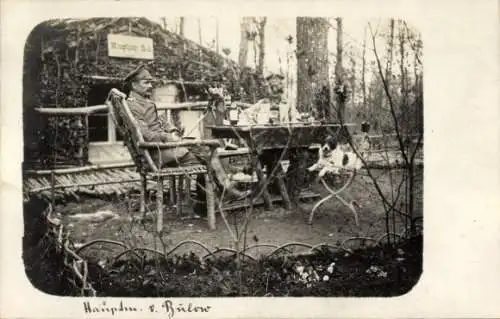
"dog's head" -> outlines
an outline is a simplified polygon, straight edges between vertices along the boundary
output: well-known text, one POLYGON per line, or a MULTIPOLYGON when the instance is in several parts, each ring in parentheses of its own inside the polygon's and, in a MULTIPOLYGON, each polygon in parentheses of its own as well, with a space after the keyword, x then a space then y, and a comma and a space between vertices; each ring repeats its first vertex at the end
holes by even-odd
POLYGON ((327 156, 333 152, 336 151, 348 152, 352 151, 350 144, 346 141, 337 137, 333 136, 328 136, 325 140, 321 147, 322 153, 326 156, 327 156))
POLYGON ((338 145, 337 139, 332 136, 328 136, 321 147, 324 154, 328 154, 332 151, 336 149, 338 145))

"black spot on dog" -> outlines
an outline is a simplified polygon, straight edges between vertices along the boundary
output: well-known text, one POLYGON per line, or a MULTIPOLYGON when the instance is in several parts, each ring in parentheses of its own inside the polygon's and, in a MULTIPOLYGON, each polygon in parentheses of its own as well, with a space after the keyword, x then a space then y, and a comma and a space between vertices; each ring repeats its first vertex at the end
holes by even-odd
POLYGON ((347 154, 344 154, 342 161, 342 166, 346 166, 349 161, 349 158, 347 154))

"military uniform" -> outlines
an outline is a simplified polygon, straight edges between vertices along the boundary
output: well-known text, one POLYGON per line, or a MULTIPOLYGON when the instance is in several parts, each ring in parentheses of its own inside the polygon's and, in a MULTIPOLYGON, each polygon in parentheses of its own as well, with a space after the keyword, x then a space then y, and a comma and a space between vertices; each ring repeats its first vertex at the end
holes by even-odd
POLYGON ((283 84, 284 76, 278 73, 272 73, 265 78, 267 82, 269 91, 268 97, 260 100, 249 108, 242 112, 240 119, 241 124, 265 124, 269 123, 269 118, 271 107, 278 103, 279 111, 279 121, 284 123, 289 122, 294 122, 299 119, 299 115, 295 107, 289 104, 283 95, 283 84))
MULTIPOLYGON (((150 73, 146 69, 143 64, 128 74, 124 81, 129 94, 127 101, 132 114, 138 123, 141 132, 145 140, 151 142, 173 142, 182 140, 179 130, 169 121, 159 116, 154 102, 148 97, 152 90, 152 82, 154 81, 150 73)), ((151 149, 150 153, 158 167, 179 166, 198 164, 209 164, 215 173, 216 177, 215 182, 226 189, 226 194, 237 197, 247 196, 247 192, 240 192, 235 188, 227 177, 220 161, 218 158, 212 158, 210 150, 206 147, 198 146, 190 146, 189 149, 185 147, 179 147, 168 149, 151 149)), ((198 173, 197 180, 197 184, 198 198, 200 201, 195 209, 201 213, 206 213, 205 205, 204 176, 198 173)))
MULTIPOLYGON (((240 115, 240 123, 244 125, 261 124, 269 124, 269 115, 272 103, 277 103, 267 98, 265 98, 258 101, 258 102, 242 112, 240 115)), ((295 122, 299 117, 297 110, 293 106, 289 105, 285 99, 282 99, 278 102, 279 104, 280 122, 295 122)))
MULTIPOLYGON (((132 91, 127 99, 128 104, 132 114, 137 121, 145 141, 152 142, 173 142, 181 140, 178 129, 171 123, 158 115, 157 109, 155 103, 151 100, 140 95, 132 91)), ((208 152, 200 147, 192 147, 189 149, 185 147, 177 147, 172 149, 154 150, 150 151, 152 157, 159 167, 205 163, 209 155, 208 152)))

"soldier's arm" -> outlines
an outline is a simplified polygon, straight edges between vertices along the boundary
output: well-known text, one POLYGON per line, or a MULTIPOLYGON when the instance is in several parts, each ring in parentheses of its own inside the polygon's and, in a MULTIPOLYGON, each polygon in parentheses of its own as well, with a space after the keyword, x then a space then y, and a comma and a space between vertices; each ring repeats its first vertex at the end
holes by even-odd
POLYGON ((132 114, 138 123, 141 132, 145 141, 159 141, 163 142, 168 140, 168 134, 164 132, 150 129, 149 124, 145 119, 144 114, 141 107, 132 102, 129 102, 129 106, 132 114))
POLYGON ((180 134, 180 130, 170 121, 168 119, 166 116, 166 114, 162 114, 164 115, 159 116, 159 119, 162 124, 162 126, 167 133, 176 133, 180 134))
POLYGON ((251 106, 243 112, 247 120, 250 124, 256 124, 258 121, 258 116, 261 110, 262 101, 261 100, 251 106))
POLYGON ((284 99, 283 98, 282 103, 287 104, 288 104, 290 117, 292 121, 297 121, 299 118, 300 120, 300 114, 297 109, 296 106, 293 105, 288 103, 288 100, 284 99))

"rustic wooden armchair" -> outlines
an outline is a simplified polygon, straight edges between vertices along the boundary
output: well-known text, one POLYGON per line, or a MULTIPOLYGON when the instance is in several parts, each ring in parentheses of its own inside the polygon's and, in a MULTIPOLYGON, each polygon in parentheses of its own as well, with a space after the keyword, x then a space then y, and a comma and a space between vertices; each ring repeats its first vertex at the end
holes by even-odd
POLYGON ((150 154, 150 150, 157 149, 163 149, 179 147, 187 147, 195 145, 205 145, 210 147, 212 151, 210 156, 215 156, 215 149, 221 145, 218 140, 200 140, 188 139, 176 142, 145 142, 136 120, 133 116, 126 101, 126 95, 115 88, 109 92, 106 102, 116 126, 123 137, 124 141, 139 172, 141 177, 140 212, 144 216, 146 212, 146 207, 147 181, 150 180, 157 182, 157 193, 156 197, 157 205, 157 231, 160 232, 163 228, 164 182, 165 178, 188 176, 203 174, 205 179, 206 205, 207 209, 208 225, 211 230, 215 230, 215 200, 213 178, 213 173, 209 166, 203 165, 193 165, 180 167, 164 168, 159 168, 152 159, 150 154))

